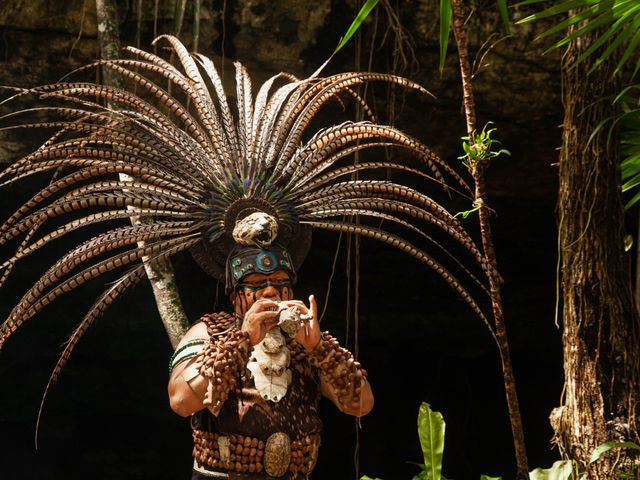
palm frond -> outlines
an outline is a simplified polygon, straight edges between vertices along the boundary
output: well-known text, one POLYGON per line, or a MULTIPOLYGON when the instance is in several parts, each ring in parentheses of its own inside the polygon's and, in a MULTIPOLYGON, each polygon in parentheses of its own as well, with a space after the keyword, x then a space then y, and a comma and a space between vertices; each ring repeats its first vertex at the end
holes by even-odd
MULTIPOLYGON (((640 59, 638 55, 638 47, 640 43, 640 34, 637 27, 640 21, 640 4, 635 0, 562 0, 554 5, 524 18, 516 23, 524 23, 561 15, 569 15, 566 19, 561 21, 543 33, 539 38, 544 38, 556 33, 561 32, 575 25, 581 25, 551 47, 553 49, 559 48, 585 35, 602 31, 586 51, 575 60, 572 67, 576 66, 592 55, 598 55, 593 68, 597 68, 600 64, 609 60, 615 51, 623 48, 621 57, 617 64, 614 74, 620 73, 630 59, 637 58, 635 65, 636 72, 640 66, 640 59), (604 52, 601 48, 606 45, 604 52)), ((530 0, 519 3, 520 6, 539 4, 543 0, 530 0)))

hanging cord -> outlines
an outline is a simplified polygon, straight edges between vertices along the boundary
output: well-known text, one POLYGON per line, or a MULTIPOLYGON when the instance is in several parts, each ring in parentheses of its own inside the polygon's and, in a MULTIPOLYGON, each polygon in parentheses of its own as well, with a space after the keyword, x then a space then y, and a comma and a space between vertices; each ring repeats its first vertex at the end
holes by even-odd
POLYGON ((142 28, 143 6, 143 0, 137 0, 136 5, 136 27, 135 40, 135 44, 138 49, 141 48, 141 32, 142 28))
MULTIPOLYGON (((353 292, 354 302, 353 312, 354 328, 354 344, 353 351, 355 359, 358 360, 359 356, 359 313, 360 291, 360 249, 361 241, 360 236, 355 235, 353 245, 354 249, 353 253, 354 261, 354 288, 353 292)), ((361 421, 359 417, 354 417, 355 437, 355 441, 353 457, 355 476, 356 480, 360 478, 359 469, 360 471, 360 437, 361 421)), ((370 47, 368 59, 367 71, 372 71, 374 45, 377 33, 379 17, 377 8, 374 12, 373 27, 370 38, 370 47)), ((362 31, 359 29, 356 35, 355 58, 355 63, 356 71, 361 71, 362 45, 362 31)), ((348 280, 347 287, 347 309, 350 310, 351 288, 351 241, 348 241, 349 251, 347 257, 347 276, 348 280)), ((356 103, 356 121, 363 121, 364 114, 360 103, 356 103)), ((365 84, 364 89, 359 86, 356 91, 361 98, 366 99, 369 84, 365 84)), ((357 150, 354 155, 354 165, 358 163, 360 155, 357 150)), ((353 181, 359 179, 357 170, 352 176, 353 181)), ((355 220, 356 225, 360 224, 360 219, 356 215, 355 220)), ((350 319, 347 316, 347 334, 350 319)), ((344 344, 348 345, 348 334, 344 344)))
POLYGON ((222 13, 221 41, 221 76, 223 83, 225 76, 225 52, 226 30, 226 20, 227 0, 223 0, 222 13))
MULTIPOLYGON (((136 25, 135 42, 136 48, 141 49, 141 34, 142 28, 143 6, 143 0, 137 0, 136 5, 136 25)), ((138 89, 138 83, 134 81, 133 88, 133 93, 137 95, 138 89)), ((139 70, 137 66, 133 69, 137 74, 139 70)))
POLYGON ((198 52, 200 32, 200 22, 201 0, 193 0, 193 23, 192 27, 193 35, 193 51, 198 52))
POLYGON ((345 324, 345 345, 348 349, 349 342, 351 311, 351 266, 352 244, 352 234, 347 234, 346 242, 347 246, 345 264, 346 271, 345 269, 347 283, 346 288, 345 324))
POLYGON ((342 241, 343 232, 340 232, 339 234, 335 252, 332 264, 332 268, 327 284, 327 292, 325 298, 324 304, 318 322, 321 323, 326 311, 328 304, 330 296, 331 291, 332 283, 336 270, 337 262, 342 241))
POLYGON ((73 51, 81 39, 83 34, 84 25, 86 14, 86 0, 83 0, 82 13, 81 17, 79 30, 78 35, 72 44, 69 51, 68 58, 71 59, 73 51))
MULTIPOLYGON (((154 0, 154 8, 153 31, 153 37, 154 39, 158 37, 158 20, 159 14, 160 0, 154 0)), ((156 43, 153 43, 153 51, 156 56, 157 54, 157 47, 156 43)))

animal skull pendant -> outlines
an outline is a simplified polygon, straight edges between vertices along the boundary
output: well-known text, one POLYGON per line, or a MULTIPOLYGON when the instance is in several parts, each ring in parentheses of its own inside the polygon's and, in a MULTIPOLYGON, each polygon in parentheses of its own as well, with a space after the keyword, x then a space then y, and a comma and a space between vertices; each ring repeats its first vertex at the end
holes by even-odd
POLYGON ((251 371, 254 381, 255 386, 262 398, 276 402, 280 400, 286 395, 288 387, 291 382, 291 372, 288 367, 290 363, 290 354, 286 344, 285 338, 280 328, 275 327, 268 331, 263 340, 254 347, 253 354, 246 367, 251 371))

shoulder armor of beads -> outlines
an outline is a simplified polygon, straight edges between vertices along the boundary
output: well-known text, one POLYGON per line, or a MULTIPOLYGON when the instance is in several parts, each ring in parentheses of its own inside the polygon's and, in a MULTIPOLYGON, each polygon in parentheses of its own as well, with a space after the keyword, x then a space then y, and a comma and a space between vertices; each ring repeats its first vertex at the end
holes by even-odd
POLYGON ((208 334, 212 337, 217 336, 227 331, 236 324, 236 316, 232 314, 224 312, 216 312, 203 315, 200 319, 206 325, 208 334))

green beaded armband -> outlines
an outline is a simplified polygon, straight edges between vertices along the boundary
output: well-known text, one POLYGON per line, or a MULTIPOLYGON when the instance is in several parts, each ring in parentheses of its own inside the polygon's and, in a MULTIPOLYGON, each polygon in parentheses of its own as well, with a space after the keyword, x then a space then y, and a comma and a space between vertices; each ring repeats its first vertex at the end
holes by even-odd
POLYGON ((169 376, 176 366, 185 361, 199 354, 204 347, 204 345, 210 341, 207 339, 195 339, 186 343, 177 349, 173 354, 169 362, 169 376))

